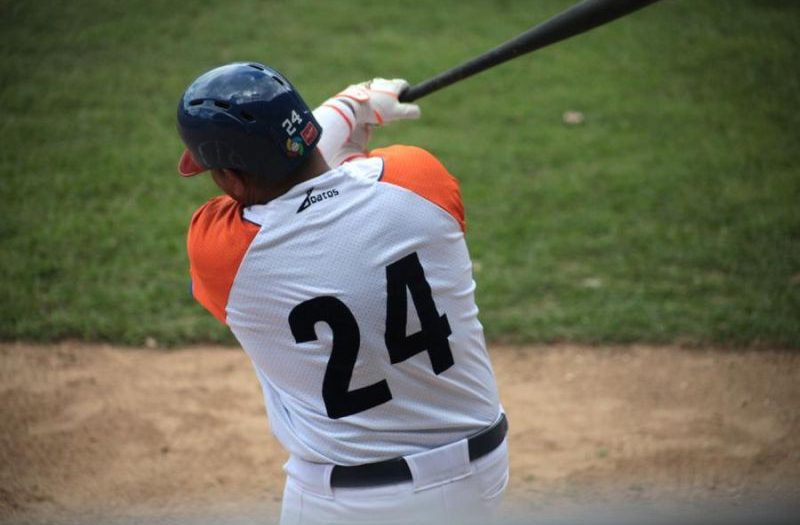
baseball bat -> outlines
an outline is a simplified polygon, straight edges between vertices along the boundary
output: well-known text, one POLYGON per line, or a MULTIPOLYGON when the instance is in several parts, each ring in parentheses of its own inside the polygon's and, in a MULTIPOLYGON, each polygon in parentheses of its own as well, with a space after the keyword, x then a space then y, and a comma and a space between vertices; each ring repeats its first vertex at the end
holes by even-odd
POLYGON ((585 0, 493 49, 421 83, 411 86, 399 95, 400 102, 411 102, 454 83, 519 56, 571 37, 607 23, 653 3, 658 0, 585 0))

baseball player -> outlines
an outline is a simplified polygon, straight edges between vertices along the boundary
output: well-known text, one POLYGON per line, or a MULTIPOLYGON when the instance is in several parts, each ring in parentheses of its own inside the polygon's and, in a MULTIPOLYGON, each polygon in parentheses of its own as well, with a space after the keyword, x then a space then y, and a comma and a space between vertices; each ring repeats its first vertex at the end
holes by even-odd
POLYGON ((193 296, 231 330, 249 356, 262 387, 273 433, 288 451, 281 524, 308 523, 486 521, 499 502, 508 481, 507 428, 474 299, 475 286, 464 234, 465 214, 457 182, 433 155, 417 147, 395 146, 369 151, 367 145, 372 128, 400 119, 419 118, 419 107, 397 101, 405 81, 378 79, 349 87, 311 112, 290 82, 274 69, 257 63, 232 63, 204 73, 185 90, 178 107, 178 130, 187 148, 179 162, 180 175, 189 177, 208 170, 225 195, 214 198, 195 211, 187 237, 193 296))

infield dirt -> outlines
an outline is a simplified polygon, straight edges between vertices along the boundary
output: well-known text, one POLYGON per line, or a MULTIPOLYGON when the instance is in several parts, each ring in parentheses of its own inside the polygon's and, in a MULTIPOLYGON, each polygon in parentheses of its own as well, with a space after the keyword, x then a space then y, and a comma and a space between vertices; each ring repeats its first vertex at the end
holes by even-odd
MULTIPOLYGON (((136 522, 146 515, 151 524, 166 516, 212 514, 229 523, 276 520, 283 483, 281 467, 286 455, 270 433, 257 380, 245 353, 235 348, 193 348, 164 351, 66 343, 54 346, 0 344, 0 521, 9 523, 136 522)), ((633 502, 686 501, 744 502, 757 498, 800 496, 800 353, 764 350, 685 349, 673 347, 593 347, 559 346, 493 347, 491 353, 510 423, 511 481, 506 505, 531 510, 614 501, 633 502)))

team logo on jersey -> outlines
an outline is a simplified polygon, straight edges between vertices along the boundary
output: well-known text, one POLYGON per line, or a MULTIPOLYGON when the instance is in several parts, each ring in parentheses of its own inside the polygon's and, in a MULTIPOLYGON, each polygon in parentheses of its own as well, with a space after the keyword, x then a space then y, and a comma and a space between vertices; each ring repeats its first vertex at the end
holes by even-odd
POLYGON ((329 190, 313 195, 314 187, 311 187, 306 193, 305 197, 299 208, 298 208, 296 213, 300 213, 312 205, 318 202, 331 198, 338 196, 340 194, 336 188, 329 190))
POLYGON ((298 136, 287 139, 286 144, 287 155, 290 157, 302 156, 304 152, 304 148, 302 139, 298 136))

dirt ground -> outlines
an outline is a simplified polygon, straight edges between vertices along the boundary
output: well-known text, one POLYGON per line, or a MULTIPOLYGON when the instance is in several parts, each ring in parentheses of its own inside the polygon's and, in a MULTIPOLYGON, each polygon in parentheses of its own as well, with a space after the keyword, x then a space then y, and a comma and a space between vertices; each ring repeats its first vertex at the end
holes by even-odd
MULTIPOLYGON (((257 381, 245 353, 233 348, 192 348, 166 351, 69 344, 42 346, 0 343, 0 523, 177 523, 163 520, 163 516, 213 515, 228 523, 274 522, 279 507, 285 454, 270 434, 257 381)), ((511 481, 506 505, 532 510, 613 501, 722 501, 734 504, 756 498, 800 496, 800 353, 763 350, 743 351, 688 349, 669 347, 589 347, 561 346, 495 347, 490 350, 510 423, 511 481)))

